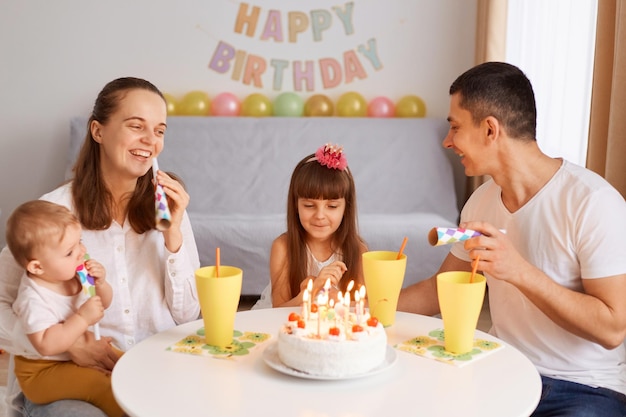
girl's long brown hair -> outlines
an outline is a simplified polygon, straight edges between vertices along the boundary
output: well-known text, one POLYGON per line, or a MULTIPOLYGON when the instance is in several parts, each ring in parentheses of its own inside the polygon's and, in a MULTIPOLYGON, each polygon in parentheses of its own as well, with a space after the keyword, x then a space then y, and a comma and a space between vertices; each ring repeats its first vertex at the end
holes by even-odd
POLYGON ((316 154, 311 154, 300 161, 295 168, 290 181, 287 203, 287 258, 291 292, 292 296, 300 292, 300 283, 307 278, 308 260, 306 245, 306 232, 300 223, 298 211, 298 198, 321 199, 334 199, 345 198, 346 206, 342 222, 333 237, 333 251, 341 254, 347 267, 347 271, 340 281, 340 289, 345 292, 349 281, 362 275, 361 247, 364 243, 358 232, 356 197, 356 192, 354 180, 348 167, 344 171, 324 167, 314 158, 316 154))
MULTIPOLYGON (((124 77, 109 82, 101 91, 96 99, 92 113, 87 123, 87 133, 74 168, 74 176, 72 186, 72 193, 76 214, 84 228, 90 230, 101 230, 109 228, 113 220, 113 198, 103 179, 100 163, 100 146, 94 139, 91 133, 91 123, 95 120, 102 124, 106 124, 110 117, 118 108, 120 102, 128 91, 136 89, 144 89, 155 93, 165 100, 163 95, 156 86, 145 80, 132 77, 124 77)), ((140 234, 155 228, 154 186, 152 182, 153 176, 151 169, 146 174, 138 179, 134 192, 128 196, 127 213, 130 224, 134 231, 140 234)))

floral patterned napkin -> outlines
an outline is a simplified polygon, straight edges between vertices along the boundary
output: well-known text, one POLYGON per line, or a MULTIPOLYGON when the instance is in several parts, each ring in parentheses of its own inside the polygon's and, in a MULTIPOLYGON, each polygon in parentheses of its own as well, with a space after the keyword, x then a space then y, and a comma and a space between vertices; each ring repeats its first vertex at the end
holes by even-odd
POLYGON ((418 336, 394 346, 396 349, 436 360, 442 362, 460 367, 475 362, 504 347, 501 343, 482 339, 475 339, 473 350, 464 354, 454 354, 446 351, 444 347, 444 333, 443 329, 435 329, 429 332, 427 336, 418 336))
POLYGON ((206 344, 204 337, 204 328, 200 328, 196 333, 188 336, 173 345, 166 348, 169 351, 202 356, 207 356, 219 359, 235 359, 249 354, 251 349, 271 338, 271 334, 235 330, 233 336, 233 340, 231 344, 225 347, 219 347, 206 344))

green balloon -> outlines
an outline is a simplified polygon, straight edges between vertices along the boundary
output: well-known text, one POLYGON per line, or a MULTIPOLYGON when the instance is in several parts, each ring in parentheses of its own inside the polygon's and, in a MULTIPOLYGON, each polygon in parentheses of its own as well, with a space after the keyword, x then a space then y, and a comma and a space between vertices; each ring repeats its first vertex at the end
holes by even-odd
POLYGON ((291 92, 285 92, 277 96, 274 101, 274 108, 273 112, 274 116, 285 117, 298 117, 302 116, 304 108, 304 104, 303 100, 300 96, 295 93, 291 92))

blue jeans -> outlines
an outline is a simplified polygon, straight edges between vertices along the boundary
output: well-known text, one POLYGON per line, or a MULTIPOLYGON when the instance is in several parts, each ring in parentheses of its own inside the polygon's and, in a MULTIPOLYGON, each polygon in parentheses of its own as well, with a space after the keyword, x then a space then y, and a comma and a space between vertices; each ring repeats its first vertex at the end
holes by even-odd
POLYGON ((606 388, 595 388, 585 385, 542 376, 542 393, 538 407, 531 416, 538 417, 626 417, 626 395, 606 388))
POLYGON ((23 413, 24 417, 106 417, 106 414, 98 408, 87 402, 75 400, 65 400, 57 401, 44 405, 38 405, 31 402, 25 397, 23 413))

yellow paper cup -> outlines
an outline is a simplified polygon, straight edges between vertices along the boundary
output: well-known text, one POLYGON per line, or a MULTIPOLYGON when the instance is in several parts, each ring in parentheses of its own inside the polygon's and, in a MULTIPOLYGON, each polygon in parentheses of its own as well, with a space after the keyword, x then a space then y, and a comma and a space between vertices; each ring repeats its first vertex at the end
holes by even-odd
POLYGON ((381 324, 386 327, 394 324, 399 294, 402 286, 406 268, 407 258, 405 254, 401 255, 400 260, 396 259, 399 252, 389 251, 369 251, 362 254, 363 266, 363 271, 370 314, 378 319, 381 324))
POLYGON ((472 283, 470 283, 471 272, 459 271, 449 271, 437 275, 437 283, 438 297, 444 328, 444 341, 446 351, 456 354, 463 354, 471 351, 473 347, 474 335, 480 313, 482 308, 486 285, 486 278, 480 274, 475 275, 472 283))
POLYGON ((219 266, 219 277, 215 276, 215 266, 200 267, 195 272, 196 285, 204 324, 205 339, 207 344, 219 347, 225 347, 233 343, 234 323, 241 293, 243 271, 239 268, 228 266, 219 266))

